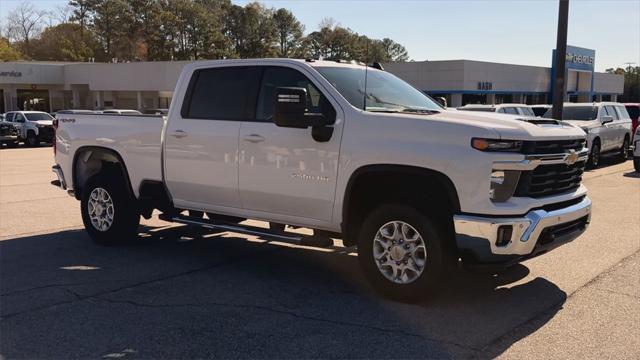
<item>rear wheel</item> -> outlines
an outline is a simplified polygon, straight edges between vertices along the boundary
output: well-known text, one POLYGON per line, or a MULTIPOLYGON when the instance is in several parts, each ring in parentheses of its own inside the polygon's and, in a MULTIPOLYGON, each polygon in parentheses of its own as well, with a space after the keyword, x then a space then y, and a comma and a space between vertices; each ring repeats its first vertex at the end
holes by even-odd
POLYGON ((625 137, 624 141, 619 153, 618 157, 620 161, 626 161, 628 158, 630 143, 629 138, 627 137, 625 137))
POLYGON ((428 216, 414 208, 403 205, 388 204, 379 206, 370 212, 364 221, 358 237, 358 258, 365 275, 377 291, 391 299, 408 302, 413 302, 421 300, 434 292, 445 269, 447 261, 444 233, 428 216))
POLYGON ((640 157, 634 157, 634 167, 635 171, 640 173, 640 157))
POLYGON ((86 230, 96 243, 107 245, 127 242, 137 239, 140 214, 134 203, 135 199, 128 189, 128 186, 119 172, 110 172, 100 173, 90 178, 82 189, 81 208, 83 222, 86 230))
POLYGON ((594 169, 598 167, 599 166, 600 158, 600 143, 596 141, 595 141, 592 146, 588 161, 588 167, 594 169))

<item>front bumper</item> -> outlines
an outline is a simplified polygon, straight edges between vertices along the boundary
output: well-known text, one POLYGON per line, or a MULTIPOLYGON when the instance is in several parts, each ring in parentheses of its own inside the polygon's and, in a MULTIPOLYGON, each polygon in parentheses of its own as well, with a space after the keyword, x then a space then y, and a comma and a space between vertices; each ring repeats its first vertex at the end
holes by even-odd
POLYGON ((585 231, 590 221, 591 209, 591 201, 587 196, 578 203, 561 209, 549 211, 541 209, 533 210, 521 217, 491 217, 460 215, 454 216, 454 224, 456 235, 456 244, 463 257, 481 263, 503 263, 517 261, 543 253, 575 239, 585 231), (502 226, 504 230, 511 228, 511 236, 499 238, 499 230, 502 226))

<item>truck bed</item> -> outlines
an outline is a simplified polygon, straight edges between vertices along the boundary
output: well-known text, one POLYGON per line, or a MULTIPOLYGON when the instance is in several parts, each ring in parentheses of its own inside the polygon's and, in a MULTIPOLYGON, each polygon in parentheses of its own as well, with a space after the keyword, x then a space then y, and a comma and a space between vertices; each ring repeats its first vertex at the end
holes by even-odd
POLYGON ((157 115, 125 115, 103 114, 61 114, 57 116, 58 126, 56 133, 56 162, 67 176, 66 180, 68 189, 73 189, 72 168, 74 160, 72 154, 77 154, 79 149, 86 147, 98 147, 110 149, 119 155, 128 168, 135 168, 135 171, 128 171, 133 189, 137 197, 140 183, 145 180, 162 180, 161 161, 161 136, 165 118, 157 115))

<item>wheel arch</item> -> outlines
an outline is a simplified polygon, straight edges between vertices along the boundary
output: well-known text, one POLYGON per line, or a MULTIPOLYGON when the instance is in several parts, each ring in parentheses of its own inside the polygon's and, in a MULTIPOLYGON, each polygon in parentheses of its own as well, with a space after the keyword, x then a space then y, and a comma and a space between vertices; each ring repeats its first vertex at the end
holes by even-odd
POLYGON ((126 165, 121 155, 116 150, 109 148, 97 146, 84 146, 77 149, 74 154, 72 165, 72 177, 75 194, 76 199, 80 200, 83 187, 91 176, 101 172, 105 166, 111 166, 117 169, 122 173, 125 182, 129 191, 133 194, 133 190, 126 165))
POLYGON ((391 185, 401 185, 392 191, 400 195, 400 199, 413 201, 415 205, 427 210, 426 204, 419 201, 426 196, 433 196, 435 201, 433 205, 438 204, 434 210, 448 210, 439 212, 441 217, 451 215, 460 211, 460 203, 457 191, 451 179, 442 172, 428 168, 406 165, 377 164, 375 165, 367 165, 359 168, 351 174, 345 190, 342 207, 342 218, 341 227, 345 239, 354 239, 354 233, 362 221, 364 216, 363 212, 377 203, 383 202, 388 199, 382 198, 378 201, 373 200, 363 197, 376 189, 387 188, 391 185), (419 190, 412 199, 409 193, 412 190, 419 190), (437 208, 443 205, 447 208, 437 208))

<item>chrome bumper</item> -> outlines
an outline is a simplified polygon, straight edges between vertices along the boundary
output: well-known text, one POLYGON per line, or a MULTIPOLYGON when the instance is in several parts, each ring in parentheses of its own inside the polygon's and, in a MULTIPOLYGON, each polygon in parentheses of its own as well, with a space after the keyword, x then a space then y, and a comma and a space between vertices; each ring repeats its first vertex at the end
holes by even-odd
POLYGON ((67 189, 67 185, 64 178, 64 175, 59 165, 55 165, 52 167, 52 171, 56 174, 57 178, 57 180, 55 180, 51 181, 51 184, 57 187, 59 187, 65 190, 67 189))
POLYGON ((573 240, 584 232, 590 220, 591 210, 591 200, 585 197, 581 202, 568 207, 552 211, 538 210, 531 211, 522 217, 505 218, 501 217, 487 217, 460 215, 454 216, 454 224, 456 235, 456 241, 459 250, 470 252, 481 262, 493 262, 501 259, 523 257, 533 255, 540 250, 548 250, 573 240), (498 229, 502 226, 512 226, 511 238, 507 243, 498 245, 498 229), (575 227, 564 228, 554 234, 554 230, 564 224, 570 225, 577 220, 584 220, 577 223, 575 227), (538 242, 545 229, 549 229, 549 234, 545 233, 544 244, 538 242))

